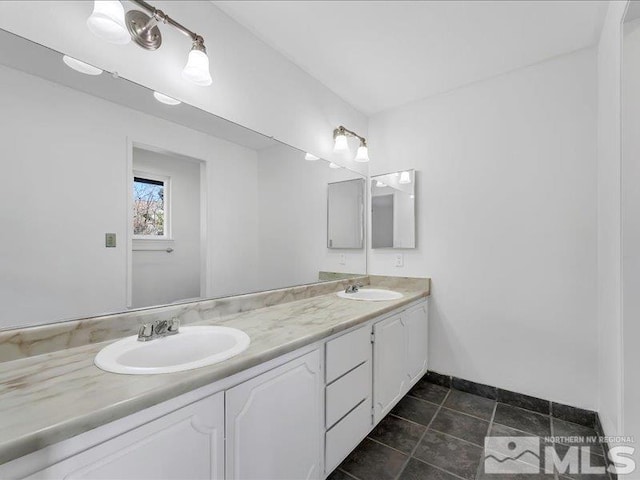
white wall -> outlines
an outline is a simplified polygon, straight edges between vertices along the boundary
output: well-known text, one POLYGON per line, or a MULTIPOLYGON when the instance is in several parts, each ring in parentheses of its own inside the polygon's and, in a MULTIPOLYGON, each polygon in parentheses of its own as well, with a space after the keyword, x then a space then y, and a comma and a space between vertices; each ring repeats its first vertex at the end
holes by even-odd
POLYGON ((593 410, 597 407, 596 246, 596 59, 594 50, 583 50, 373 116, 370 123, 371 174, 416 168, 417 249, 404 251, 404 268, 394 267, 394 251, 370 251, 369 273, 431 277, 433 281, 430 340, 430 368, 436 371, 593 410))
MULTIPOLYGON (((640 93, 638 89, 640 82, 640 18, 624 25, 623 75, 622 106, 623 111, 622 124, 623 131, 622 180, 622 292, 623 366, 623 419, 622 432, 626 435, 634 435, 636 439, 640 438, 640 380, 636 371, 640 361, 640 350, 637 343, 640 338, 640 299, 638 295, 640 288, 640 138, 637 134, 640 130, 640 93)), ((636 453, 636 461, 640 462, 640 452, 636 453)))
POLYGON ((285 146, 274 146, 258 152, 258 175, 259 261, 261 276, 261 288, 268 289, 317 281, 319 271, 350 273, 366 273, 366 249, 327 249, 327 183, 355 178, 356 174, 343 169, 329 169, 327 163, 321 160, 313 162, 304 161, 299 153, 285 146), (342 254, 347 262, 343 265, 339 262, 342 254))
MULTIPOLYGON (((213 85, 206 88, 193 86, 180 77, 191 42, 176 30, 162 25, 163 45, 155 52, 144 51, 132 42, 125 46, 109 44, 93 36, 86 27, 86 20, 91 13, 93 2, 63 1, 1 1, 0 6, 0 27, 109 71, 117 71, 120 76, 164 93, 304 150, 325 158, 332 157, 332 129, 341 124, 366 136, 367 119, 323 85, 249 32, 208 1, 175 1, 154 3, 172 17, 204 36, 210 59, 213 85)), ((349 161, 352 168, 367 168, 360 164, 349 161)))
MULTIPOLYGON (((138 148, 133 149, 133 171, 161 176, 169 178, 168 196, 169 206, 169 223, 172 253, 167 253, 163 244, 154 250, 136 249, 140 242, 134 240, 132 259, 132 304, 133 308, 166 304, 177 301, 201 296, 201 270, 204 266, 205 259, 201 257, 201 204, 200 179, 201 162, 138 148)), ((155 240, 141 240, 147 244, 155 240)))
POLYGON ((598 364, 598 409, 606 435, 616 435, 622 433, 622 337, 621 314, 621 187, 620 183, 621 163, 621 24, 627 2, 610 2, 598 47, 598 144, 597 148, 598 168, 598 324, 599 351, 598 364))
POLYGON ((246 275, 257 264, 257 155, 255 151, 155 118, 8 68, 0 67, 0 142, 2 146, 3 186, 0 190, 0 219, 5 233, 0 244, 0 328, 35 324, 124 310, 126 305, 127 277, 127 194, 131 184, 127 161, 129 142, 206 161, 209 185, 208 210, 210 249, 209 297, 253 290, 253 275, 246 275), (104 248, 104 235, 114 231, 118 238, 118 248, 104 248))

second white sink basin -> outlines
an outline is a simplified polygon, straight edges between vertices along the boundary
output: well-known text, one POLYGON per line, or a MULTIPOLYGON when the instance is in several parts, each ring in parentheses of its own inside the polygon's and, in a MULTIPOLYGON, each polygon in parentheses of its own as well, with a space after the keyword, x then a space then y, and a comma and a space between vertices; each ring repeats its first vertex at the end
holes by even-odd
POLYGON ((337 295, 342 298, 365 301, 383 301, 399 299, 403 297, 401 293, 389 290, 381 289, 365 288, 367 289, 361 289, 356 292, 348 293, 342 292, 338 292, 337 295))
POLYGON ((189 327, 181 327, 178 334, 165 337, 146 342, 137 341, 137 335, 125 338, 102 349, 97 355, 94 362, 97 367, 110 372, 124 374, 157 374, 178 372, 202 367, 221 362, 237 355, 247 349, 250 343, 250 337, 241 330, 219 326, 193 326, 189 327))

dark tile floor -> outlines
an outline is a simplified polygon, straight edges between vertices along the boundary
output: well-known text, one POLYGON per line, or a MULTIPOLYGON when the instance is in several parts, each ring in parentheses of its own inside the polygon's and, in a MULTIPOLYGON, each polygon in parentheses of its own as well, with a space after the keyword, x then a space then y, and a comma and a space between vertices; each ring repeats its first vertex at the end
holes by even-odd
MULTIPOLYGON (((571 474, 566 475, 537 473, 503 474, 485 474, 484 469, 484 444, 486 436, 543 437, 560 436, 564 437, 597 436, 594 430, 532 411, 512 406, 486 398, 432 384, 422 379, 376 427, 329 477, 328 480, 473 480, 479 479, 522 480, 544 479, 549 480, 609 480, 608 474, 601 475, 571 474)), ((591 466, 605 465, 602 446, 591 444, 591 466)), ((560 459, 564 457, 570 445, 548 443, 559 453, 560 459)), ((526 457, 521 458, 526 463, 526 457)))

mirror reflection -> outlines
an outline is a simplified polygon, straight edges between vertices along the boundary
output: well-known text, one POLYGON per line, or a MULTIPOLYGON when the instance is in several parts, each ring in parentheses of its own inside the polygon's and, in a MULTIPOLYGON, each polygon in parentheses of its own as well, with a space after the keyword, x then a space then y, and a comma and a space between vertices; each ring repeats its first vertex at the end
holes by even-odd
POLYGON ((364 221, 365 183, 364 179, 354 179, 340 182, 330 183, 328 187, 328 231, 327 244, 329 249, 358 249, 364 247, 364 221))
POLYGON ((363 180, 362 175, 342 168, 329 168, 329 163, 280 142, 190 106, 172 102, 143 87, 109 74, 89 75, 68 67, 62 54, 0 30, 0 137, 3 147, 3 187, 0 191, 0 215, 5 233, 0 252, 0 330, 117 312, 129 309, 247 293, 304 284, 366 272, 365 251, 340 244, 328 249, 328 184, 363 180))
POLYGON ((416 244, 415 237, 415 170, 409 170, 371 177, 371 198, 372 208, 371 225, 372 237, 371 242, 372 248, 415 248, 416 244))

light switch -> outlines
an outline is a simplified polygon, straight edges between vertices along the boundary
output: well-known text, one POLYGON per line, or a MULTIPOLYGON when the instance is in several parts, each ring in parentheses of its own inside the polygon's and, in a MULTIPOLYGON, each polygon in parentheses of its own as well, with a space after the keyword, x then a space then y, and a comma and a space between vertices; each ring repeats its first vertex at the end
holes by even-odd
POLYGON ((403 254, 395 254, 395 266, 398 267, 403 267, 404 265, 404 263, 403 254))
POLYGON ((114 233, 106 233, 105 236, 105 247, 110 248, 115 248, 116 246, 116 234, 114 233))
POLYGON ((340 265, 346 265, 346 255, 344 254, 340 254, 339 261, 340 265))

